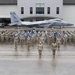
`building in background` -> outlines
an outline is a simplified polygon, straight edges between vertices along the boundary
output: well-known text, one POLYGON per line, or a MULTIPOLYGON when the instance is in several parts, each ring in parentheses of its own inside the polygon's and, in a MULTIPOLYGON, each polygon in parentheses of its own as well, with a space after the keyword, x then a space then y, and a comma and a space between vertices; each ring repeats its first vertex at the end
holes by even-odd
POLYGON ((63 17, 62 18, 67 21, 73 23, 75 26, 75 0, 63 0, 63 17))
POLYGON ((16 12, 19 17, 23 20, 28 20, 33 21, 38 20, 42 20, 56 18, 61 18, 67 21, 71 22, 75 24, 74 17, 75 9, 74 11, 75 5, 75 1, 73 0, 0 0, 0 22, 6 22, 10 20, 10 12, 12 11, 16 12))
POLYGON ((0 0, 0 22, 2 23, 6 22, 6 24, 10 22, 10 12, 13 11, 17 12, 17 0, 0 0))
MULTIPOLYGON (((38 18, 42 17, 46 17, 44 18, 42 19, 44 19, 47 17, 52 18, 57 18, 55 17, 59 18, 57 17, 62 18, 63 4, 63 0, 17 0, 18 11, 18 15, 22 18, 30 18, 34 17, 37 18, 38 16, 38 18), (31 2, 32 2, 32 3, 31 4, 31 2)), ((35 19, 34 18, 34 20, 35 20, 35 19)))

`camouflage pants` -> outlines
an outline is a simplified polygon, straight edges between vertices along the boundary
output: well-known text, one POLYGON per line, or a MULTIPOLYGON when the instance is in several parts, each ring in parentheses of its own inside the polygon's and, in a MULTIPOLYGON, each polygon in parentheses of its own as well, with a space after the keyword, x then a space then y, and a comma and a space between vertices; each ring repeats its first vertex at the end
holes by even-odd
POLYGON ((40 57, 42 54, 42 50, 38 50, 39 54, 40 57))
POLYGON ((53 56, 54 54, 55 56, 56 49, 52 49, 53 56))

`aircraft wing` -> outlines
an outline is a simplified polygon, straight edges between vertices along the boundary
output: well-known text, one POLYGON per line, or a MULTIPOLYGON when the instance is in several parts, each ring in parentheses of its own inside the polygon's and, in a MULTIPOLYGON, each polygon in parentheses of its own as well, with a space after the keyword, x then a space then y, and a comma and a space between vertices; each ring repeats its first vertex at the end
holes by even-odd
POLYGON ((31 25, 37 25, 44 24, 48 24, 48 21, 36 21, 32 22, 22 22, 22 25, 28 25, 26 26, 31 25))

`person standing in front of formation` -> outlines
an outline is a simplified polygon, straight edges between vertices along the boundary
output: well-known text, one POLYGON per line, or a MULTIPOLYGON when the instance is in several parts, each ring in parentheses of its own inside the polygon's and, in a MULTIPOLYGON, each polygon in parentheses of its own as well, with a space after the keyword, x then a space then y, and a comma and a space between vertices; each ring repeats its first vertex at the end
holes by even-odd
POLYGON ((56 38, 56 41, 58 50, 60 50, 61 39, 59 38, 60 37, 56 38))
POLYGON ((55 56, 55 55, 57 48, 57 43, 54 41, 51 46, 52 51, 53 55, 54 58, 55 56))
POLYGON ((39 58, 41 58, 42 53, 43 49, 43 45, 42 42, 39 42, 38 46, 39 58))

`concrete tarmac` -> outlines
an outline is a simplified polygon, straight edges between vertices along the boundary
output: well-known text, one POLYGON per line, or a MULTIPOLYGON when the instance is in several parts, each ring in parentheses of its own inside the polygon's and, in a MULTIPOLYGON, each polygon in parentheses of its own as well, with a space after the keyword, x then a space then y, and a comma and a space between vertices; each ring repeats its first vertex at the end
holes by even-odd
POLYGON ((12 43, 11 45, 7 44, 8 45, 4 44, 0 44, 0 75, 74 75, 75 73, 75 45, 69 44, 71 45, 67 45, 65 48, 62 44, 59 52, 58 50, 57 50, 55 58, 53 58, 51 48, 47 45, 45 43, 44 48, 42 55, 42 56, 40 59, 39 56, 37 48, 37 45, 33 47, 30 48, 30 51, 27 50, 26 46, 25 44, 23 48, 18 45, 18 50, 19 51, 15 52, 14 46, 12 43), (18 55, 15 55, 16 54, 18 55))

